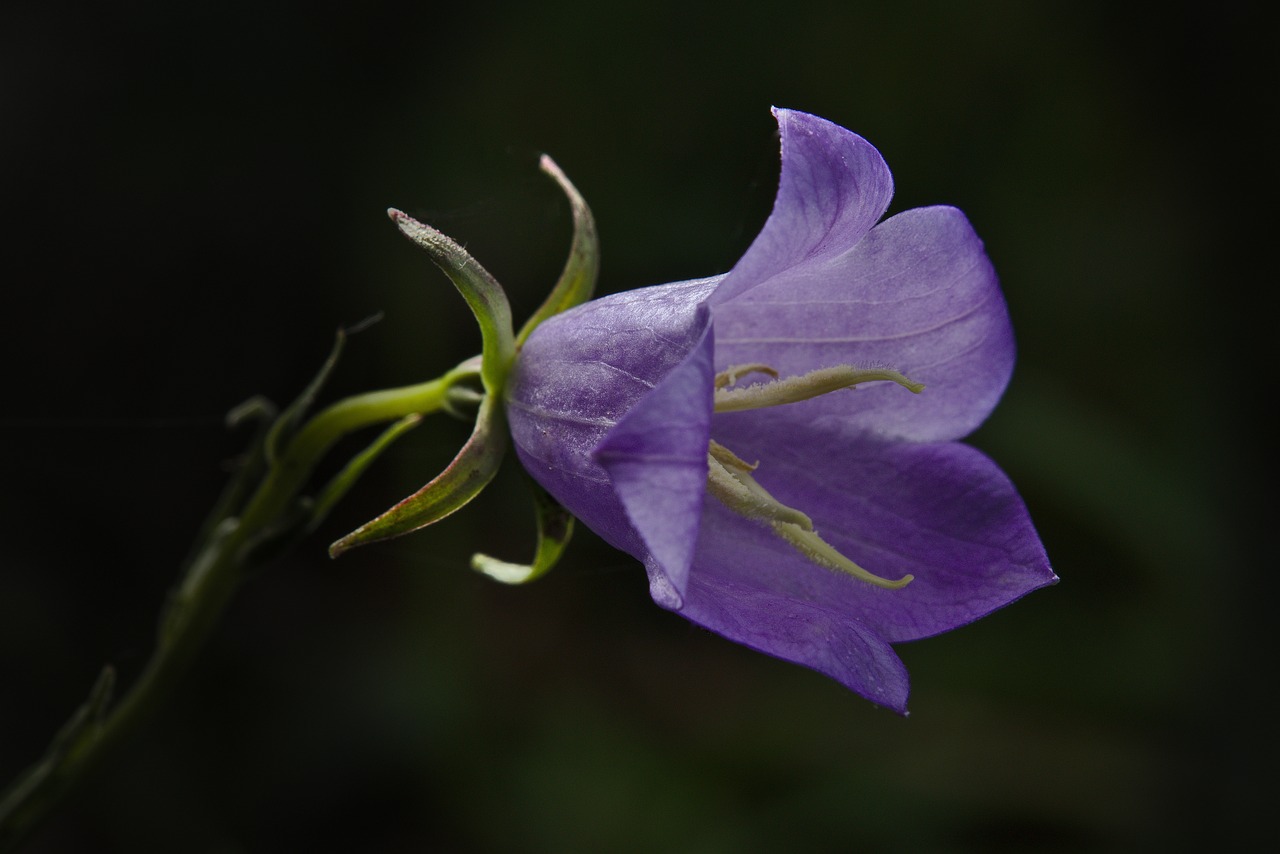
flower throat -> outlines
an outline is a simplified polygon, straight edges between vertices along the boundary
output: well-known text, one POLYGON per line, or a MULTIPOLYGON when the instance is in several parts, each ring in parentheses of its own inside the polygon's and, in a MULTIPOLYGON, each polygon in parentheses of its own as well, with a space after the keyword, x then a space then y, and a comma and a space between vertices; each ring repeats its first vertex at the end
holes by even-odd
MULTIPOLYGON (((772 531, 811 562, 819 566, 844 573, 869 584, 888 589, 902 589, 914 579, 909 573, 894 581, 877 576, 850 560, 821 538, 808 514, 777 501, 753 476, 760 463, 748 463, 712 438, 708 451, 708 492, 739 515, 768 524, 772 531)), ((837 366, 820 369, 801 375, 778 380, 778 372, 763 363, 731 366, 715 376, 714 411, 718 413, 742 411, 798 402, 842 389, 852 389, 863 382, 892 381, 916 394, 925 387, 892 369, 857 369, 850 366, 837 366), (735 388, 738 378, 748 374, 765 374, 773 380, 735 388)))

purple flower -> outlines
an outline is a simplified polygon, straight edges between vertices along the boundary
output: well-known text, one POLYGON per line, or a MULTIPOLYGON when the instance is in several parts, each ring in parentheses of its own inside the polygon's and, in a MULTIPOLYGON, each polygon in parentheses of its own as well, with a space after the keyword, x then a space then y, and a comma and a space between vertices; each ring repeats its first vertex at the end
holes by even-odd
POLYGON ((890 645, 949 631, 1056 580, 1024 506, 1008 478, 982 453, 955 441, 973 431, 992 411, 1012 374, 1015 342, 993 268, 963 213, 947 206, 908 210, 877 224, 892 196, 892 176, 876 149, 860 137, 821 118, 777 109, 782 148, 781 182, 771 217, 744 256, 727 275, 622 293, 588 303, 548 320, 525 342, 508 389, 507 411, 518 455, 529 473, 607 542, 644 562, 655 602, 734 641, 827 674, 876 703, 905 713, 909 677, 890 645))

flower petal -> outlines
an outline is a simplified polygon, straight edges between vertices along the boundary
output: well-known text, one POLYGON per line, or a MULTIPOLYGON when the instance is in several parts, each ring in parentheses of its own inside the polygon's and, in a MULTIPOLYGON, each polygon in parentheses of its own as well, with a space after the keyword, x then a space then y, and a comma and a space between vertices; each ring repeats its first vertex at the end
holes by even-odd
POLYGON ((958 443, 913 444, 866 440, 838 418, 823 418, 805 427, 759 412, 716 417, 712 434, 745 459, 761 462, 753 476, 781 502, 810 514, 819 534, 841 553, 874 574, 891 580, 911 573, 916 579, 900 590, 881 589, 809 563, 762 525, 754 525, 709 502, 703 525, 704 540, 723 527, 737 531, 725 540, 738 543, 736 557, 720 563, 704 563, 701 545, 695 561, 694 578, 706 571, 732 570, 739 585, 751 584, 857 618, 891 643, 934 635, 961 626, 1056 580, 1021 498, 1003 472, 980 451, 958 443))
POLYGON ((593 452, 617 422, 689 355, 704 334, 695 310, 719 279, 708 279, 630 291, 595 300, 553 317, 536 328, 522 348, 508 385, 507 414, 516 450, 526 470, 577 517, 611 544, 643 560, 647 551, 593 452))
POLYGON ((705 309, 701 311, 704 335, 685 360, 611 429, 594 453, 595 460, 605 469, 623 506, 657 566, 662 570, 661 576, 651 576, 651 591, 656 602, 667 607, 679 608, 685 589, 696 543, 707 475, 714 374, 712 363, 713 340, 705 309))
POLYGON ((708 302, 715 305, 737 298, 764 282, 799 265, 818 262, 839 255, 860 240, 886 211, 894 191, 891 173, 877 150, 863 138, 827 120, 802 112, 774 108, 781 137, 781 177, 773 210, 760 234, 708 302))
POLYGON ((785 408, 798 424, 825 414, 840 414, 863 431, 883 437, 921 441, 943 441, 966 436, 987 417, 1005 389, 1012 372, 1015 355, 1012 328, 994 270, 966 217, 953 207, 933 207, 905 211, 876 226, 862 240, 838 256, 789 268, 713 312, 717 338, 717 364, 768 363, 785 377, 839 364, 892 367, 927 387, 919 396, 884 382, 821 397, 785 408))
MULTIPOLYGON (((815 669, 872 701, 905 715, 909 684, 906 669, 889 644, 867 625, 848 613, 763 587, 737 564, 744 560, 754 564, 760 554, 738 540, 743 531, 736 526, 714 525, 723 507, 709 497, 703 530, 697 546, 696 570, 691 576, 680 615, 725 637, 775 657, 815 669)), ((762 526, 752 526, 757 534, 764 532, 762 526)))

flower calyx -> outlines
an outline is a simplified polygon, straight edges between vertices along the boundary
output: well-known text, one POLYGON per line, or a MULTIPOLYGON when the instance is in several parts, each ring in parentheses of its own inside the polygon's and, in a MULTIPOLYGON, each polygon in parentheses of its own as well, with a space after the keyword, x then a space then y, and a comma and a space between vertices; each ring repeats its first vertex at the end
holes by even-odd
MULTIPOLYGON (((478 376, 481 388, 451 383, 439 407, 459 417, 474 412, 475 426, 471 437, 445 470, 420 490, 330 546, 333 557, 353 547, 406 534, 439 521, 468 503, 493 480, 510 441, 504 406, 508 375, 521 345, 540 323, 591 298, 599 269, 598 236, 589 207, 573 185, 550 157, 543 156, 539 168, 557 183, 570 202, 574 233, 566 266, 545 301, 516 334, 513 330, 510 307, 506 294, 493 276, 454 240, 398 210, 390 209, 387 213, 402 233, 425 251, 455 285, 475 315, 482 337, 482 355, 466 362, 472 379, 478 376)), ((532 483, 539 542, 532 565, 513 564, 483 555, 473 557, 473 568, 506 583, 522 583, 543 575, 558 559, 572 533, 572 517, 550 495, 532 483)))

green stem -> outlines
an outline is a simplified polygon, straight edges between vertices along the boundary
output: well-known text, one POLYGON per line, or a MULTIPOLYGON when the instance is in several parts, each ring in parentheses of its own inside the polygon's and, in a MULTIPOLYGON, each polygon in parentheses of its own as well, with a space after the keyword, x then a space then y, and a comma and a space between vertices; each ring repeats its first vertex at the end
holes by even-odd
POLYGON ((447 403, 449 390, 462 380, 479 374, 469 361, 435 380, 408 387, 371 392, 347 398, 332 405, 309 420, 292 439, 259 490, 249 502, 241 518, 245 526, 261 526, 271 520, 280 518, 312 472, 315 465, 332 446, 345 435, 368 426, 398 419, 411 414, 424 414, 442 410, 447 403))
POLYGON ((29 768, 0 795, 0 851, 12 850, 154 715, 206 641, 254 560, 256 546, 289 522, 289 515, 297 512, 299 495, 320 458, 343 436, 367 426, 444 409, 450 389, 460 381, 479 375, 475 361, 459 366, 438 379, 418 385, 357 395, 337 402, 310 419, 289 442, 278 460, 268 469, 239 516, 229 506, 222 517, 211 520, 203 543, 194 550, 186 572, 171 594, 162 619, 155 653, 126 695, 110 709, 105 691, 97 691, 56 738, 43 758, 29 768))

